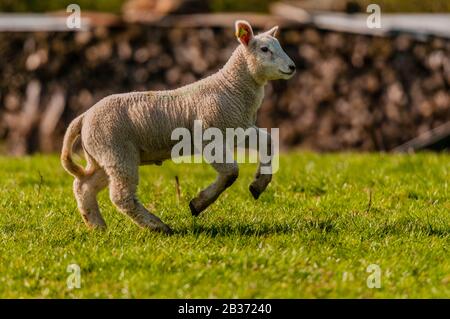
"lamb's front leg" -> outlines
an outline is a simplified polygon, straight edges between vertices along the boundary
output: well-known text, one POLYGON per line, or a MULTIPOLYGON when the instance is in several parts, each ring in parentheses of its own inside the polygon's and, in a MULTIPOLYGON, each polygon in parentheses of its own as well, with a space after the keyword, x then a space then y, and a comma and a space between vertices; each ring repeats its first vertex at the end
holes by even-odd
POLYGON ((259 162, 258 166, 253 182, 250 184, 249 189, 254 199, 258 199, 261 193, 265 190, 272 179, 272 166, 273 162, 274 150, 272 138, 270 134, 265 130, 255 127, 258 134, 258 141, 257 145, 259 158, 259 162))
POLYGON ((214 183, 210 185, 199 193, 198 196, 190 201, 189 205, 191 212, 194 216, 198 215, 216 200, 223 191, 234 183, 238 176, 238 166, 236 162, 230 163, 211 163, 212 166, 218 173, 217 177, 214 183))

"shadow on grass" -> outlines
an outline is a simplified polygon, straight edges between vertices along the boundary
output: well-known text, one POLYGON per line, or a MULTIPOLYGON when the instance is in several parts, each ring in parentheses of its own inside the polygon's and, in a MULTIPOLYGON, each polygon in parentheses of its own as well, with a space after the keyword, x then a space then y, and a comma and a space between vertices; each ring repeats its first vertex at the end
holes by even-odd
POLYGON ((432 236, 441 238, 450 237, 450 227, 446 227, 431 225, 433 224, 416 223, 409 221, 400 221, 394 224, 386 224, 378 227, 374 232, 375 236, 383 237, 391 235, 420 234, 427 236, 432 237, 432 236))
POLYGON ((306 221, 302 220, 302 221, 292 223, 286 222, 284 223, 280 222, 274 223, 234 224, 224 223, 209 225, 204 225, 194 222, 193 227, 187 227, 177 230, 176 233, 182 235, 193 234, 197 235, 202 234, 213 237, 234 235, 245 236, 264 236, 282 234, 295 234, 301 232, 306 232, 317 231, 321 233, 329 233, 333 231, 336 231, 334 222, 330 220, 310 220, 306 221))
POLYGON ((354 227, 339 226, 336 220, 328 218, 324 219, 318 219, 278 222, 269 223, 265 222, 245 223, 223 223, 205 225, 195 222, 191 225, 176 230, 176 233, 182 235, 198 235, 203 234, 211 237, 236 235, 239 236, 265 236, 285 234, 290 234, 295 235, 301 233, 305 234, 310 233, 319 234, 325 238, 329 235, 337 235, 348 236, 347 232, 353 235, 368 235, 372 239, 375 237, 382 238, 389 236, 401 236, 410 235, 417 236, 438 237, 442 238, 446 237, 450 237, 450 228, 445 225, 436 225, 420 222, 408 220, 400 220, 393 223, 387 223, 371 228, 369 225, 365 226, 356 233, 354 227))
POLYGON ((269 224, 265 223, 245 224, 225 224, 223 223, 211 225, 203 225, 195 223, 191 227, 187 227, 177 230, 176 233, 181 235, 196 234, 194 235, 204 234, 212 237, 233 235, 248 236, 264 236, 268 235, 292 233, 294 230, 292 226, 287 223, 279 223, 269 224))

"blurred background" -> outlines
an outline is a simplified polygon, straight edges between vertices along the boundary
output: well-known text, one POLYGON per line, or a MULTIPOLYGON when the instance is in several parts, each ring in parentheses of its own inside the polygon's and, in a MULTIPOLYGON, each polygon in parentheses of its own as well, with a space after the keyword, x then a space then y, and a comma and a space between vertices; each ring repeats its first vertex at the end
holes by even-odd
POLYGON ((225 63, 238 43, 234 36, 234 20, 247 19, 257 32, 276 25, 280 25, 279 41, 297 65, 299 71, 291 81, 276 81, 268 85, 264 101, 258 115, 258 125, 262 127, 280 127, 281 149, 301 148, 318 151, 412 151, 424 149, 449 150, 450 140, 450 0, 307 0, 301 1, 241 0, 109 0, 28 1, 0 0, 0 154, 23 155, 38 152, 59 152, 66 126, 72 119, 109 94, 140 90, 156 90, 180 87, 214 72, 225 63), (71 30, 66 27, 66 6, 76 2, 81 8, 82 30, 71 30), (367 7, 371 2, 381 6, 381 28, 367 28, 367 7))

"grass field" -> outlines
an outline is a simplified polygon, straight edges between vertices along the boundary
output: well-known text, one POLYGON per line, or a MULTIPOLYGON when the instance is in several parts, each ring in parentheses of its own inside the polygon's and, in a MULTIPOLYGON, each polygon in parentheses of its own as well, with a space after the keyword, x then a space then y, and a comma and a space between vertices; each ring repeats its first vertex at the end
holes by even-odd
POLYGON ((255 168, 252 164, 241 165, 240 178, 219 200, 199 217, 193 219, 188 208, 188 201, 200 189, 214 179, 213 169, 201 164, 175 164, 167 162, 161 167, 142 167, 139 195, 145 205, 158 215, 175 230, 175 235, 167 236, 139 229, 113 207, 105 191, 100 194, 100 206, 109 227, 105 232, 88 232, 79 216, 71 190, 72 178, 63 171, 56 156, 39 156, 17 159, 0 157, 0 297, 125 298, 190 298, 194 297, 289 298, 343 297, 374 298, 450 297, 450 155, 422 154, 412 156, 378 154, 328 154, 295 153, 282 156, 279 170, 269 188, 256 202, 247 190, 255 168), (66 283, 69 264, 78 264, 81 270, 81 288, 69 290, 66 283), (366 268, 372 264, 379 265, 381 288, 368 288, 366 281, 371 274, 366 268), (177 201, 174 178, 179 175, 182 197, 177 201))

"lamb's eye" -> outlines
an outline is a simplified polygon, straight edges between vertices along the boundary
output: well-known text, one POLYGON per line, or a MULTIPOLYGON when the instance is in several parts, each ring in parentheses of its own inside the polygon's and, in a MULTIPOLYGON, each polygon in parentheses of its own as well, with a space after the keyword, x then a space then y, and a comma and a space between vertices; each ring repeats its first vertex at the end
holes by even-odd
POLYGON ((269 51, 268 47, 261 47, 261 51, 264 52, 268 52, 269 51))

